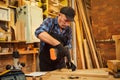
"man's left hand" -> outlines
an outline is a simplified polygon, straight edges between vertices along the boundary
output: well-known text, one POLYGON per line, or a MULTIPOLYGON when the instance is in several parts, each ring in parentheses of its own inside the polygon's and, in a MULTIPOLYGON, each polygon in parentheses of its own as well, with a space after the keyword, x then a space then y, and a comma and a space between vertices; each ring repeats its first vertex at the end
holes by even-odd
POLYGON ((76 70, 76 66, 71 62, 66 62, 66 65, 68 69, 72 69, 72 71, 75 71, 76 70))

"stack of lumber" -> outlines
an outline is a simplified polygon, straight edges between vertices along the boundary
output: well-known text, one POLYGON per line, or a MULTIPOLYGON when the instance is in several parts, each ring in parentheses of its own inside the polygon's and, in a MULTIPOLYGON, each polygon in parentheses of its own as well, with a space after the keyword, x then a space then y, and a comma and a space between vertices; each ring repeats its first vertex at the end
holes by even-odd
POLYGON ((76 13, 75 19, 76 35, 76 40, 77 46, 76 44, 77 50, 76 49, 77 53, 77 65, 78 69, 88 69, 95 68, 99 68, 103 67, 102 61, 100 53, 98 53, 95 42, 92 31, 92 26, 91 28, 92 24, 91 26, 90 21, 87 11, 87 8, 85 2, 85 0, 75 0, 74 4, 76 13))

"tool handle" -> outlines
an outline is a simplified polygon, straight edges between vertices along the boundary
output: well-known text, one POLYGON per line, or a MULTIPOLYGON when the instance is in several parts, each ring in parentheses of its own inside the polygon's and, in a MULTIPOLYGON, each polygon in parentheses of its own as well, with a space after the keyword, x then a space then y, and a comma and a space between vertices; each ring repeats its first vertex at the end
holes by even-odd
POLYGON ((56 60, 57 59, 57 55, 55 54, 57 54, 55 49, 54 48, 50 48, 50 59, 52 60, 56 60))

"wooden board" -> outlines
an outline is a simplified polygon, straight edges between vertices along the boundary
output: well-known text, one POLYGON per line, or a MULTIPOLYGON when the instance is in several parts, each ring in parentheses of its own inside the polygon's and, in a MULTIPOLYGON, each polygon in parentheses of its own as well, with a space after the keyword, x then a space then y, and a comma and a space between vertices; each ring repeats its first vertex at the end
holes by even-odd
POLYGON ((49 71, 46 75, 42 76, 41 77, 42 80, 115 80, 113 77, 109 76, 108 71, 107 73, 106 69, 91 69, 81 70, 77 70, 73 72, 67 69, 61 69, 63 70, 58 70, 50 72, 49 71))
POLYGON ((76 4, 75 7, 76 11, 75 22, 76 30, 76 34, 77 42, 76 40, 77 44, 78 48, 77 46, 78 51, 77 49, 77 54, 80 58, 80 60, 78 60, 78 66, 80 65, 82 66, 78 69, 85 69, 86 68, 85 65, 84 50, 83 52, 84 48, 83 47, 83 35, 82 26, 81 28, 82 24, 80 18, 79 13, 77 9, 78 9, 76 4))
POLYGON ((113 35, 112 37, 114 41, 115 39, 115 43, 116 53, 116 59, 119 60, 120 60, 120 35, 113 35))
POLYGON ((91 77, 85 77, 77 76, 73 76, 61 75, 52 75, 47 79, 45 80, 106 80, 108 78, 103 78, 91 77))
POLYGON ((19 41, 25 41, 25 28, 24 30, 25 26, 25 25, 23 21, 20 20, 16 22, 16 26, 14 27, 15 29, 15 35, 16 33, 15 37, 16 35, 16 40, 19 41))
POLYGON ((115 72, 119 72, 117 71, 120 70, 120 60, 108 60, 107 63, 109 69, 115 72))
POLYGON ((90 54, 88 46, 86 39, 84 39, 84 44, 85 56, 86 61, 87 69, 89 69, 93 68, 93 66, 90 54))

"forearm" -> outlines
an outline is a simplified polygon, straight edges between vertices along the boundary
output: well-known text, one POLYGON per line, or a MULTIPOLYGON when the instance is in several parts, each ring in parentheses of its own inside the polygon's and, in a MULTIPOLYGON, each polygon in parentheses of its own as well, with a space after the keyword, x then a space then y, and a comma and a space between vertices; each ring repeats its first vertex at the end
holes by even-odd
POLYGON ((59 44, 60 44, 60 42, 51 36, 46 32, 43 32, 39 34, 38 37, 39 39, 53 46, 55 46, 59 44))

